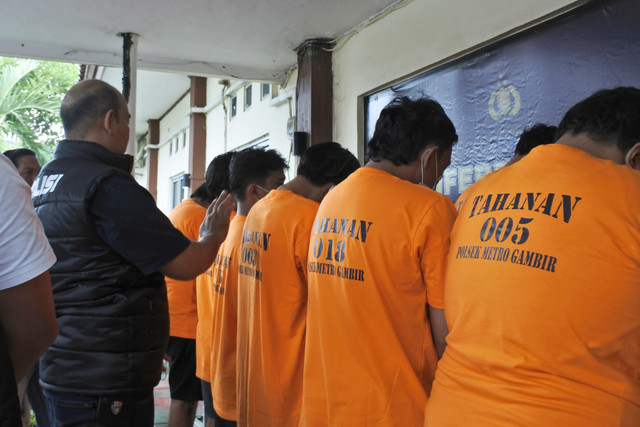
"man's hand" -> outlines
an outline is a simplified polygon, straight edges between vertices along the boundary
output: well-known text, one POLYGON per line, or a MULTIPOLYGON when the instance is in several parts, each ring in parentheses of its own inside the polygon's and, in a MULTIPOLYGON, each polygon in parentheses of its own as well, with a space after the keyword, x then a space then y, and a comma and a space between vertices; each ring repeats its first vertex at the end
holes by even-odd
POLYGON ((160 270, 165 275, 177 280, 190 280, 202 273, 212 264, 215 257, 220 246, 226 237, 228 230, 231 212, 236 205, 236 201, 232 195, 226 191, 223 191, 218 198, 213 201, 207 210, 205 218, 200 228, 200 239, 196 242, 192 241, 187 248, 160 270))
POLYGON ((199 231, 201 239, 210 236, 220 243, 225 240, 228 230, 231 211, 236 207, 236 201, 232 194, 229 193, 225 190, 223 190, 219 197, 212 202, 207 210, 207 212, 199 231))

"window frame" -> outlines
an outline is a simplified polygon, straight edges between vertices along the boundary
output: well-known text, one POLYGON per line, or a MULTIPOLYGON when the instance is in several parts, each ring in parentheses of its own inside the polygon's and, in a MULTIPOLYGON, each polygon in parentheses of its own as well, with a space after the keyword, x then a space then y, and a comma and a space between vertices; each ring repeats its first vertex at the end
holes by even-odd
POLYGON ((244 109, 245 111, 251 108, 253 102, 252 97, 252 86, 254 86, 250 83, 244 87, 244 109))
POLYGON ((237 94, 234 94, 230 99, 230 103, 229 114, 231 119, 232 119, 237 116, 237 94))

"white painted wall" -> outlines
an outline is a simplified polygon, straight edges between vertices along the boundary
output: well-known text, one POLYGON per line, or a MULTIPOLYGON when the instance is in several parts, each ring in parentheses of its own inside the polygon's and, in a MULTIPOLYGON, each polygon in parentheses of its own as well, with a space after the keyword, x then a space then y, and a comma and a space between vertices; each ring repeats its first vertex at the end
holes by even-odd
POLYGON ((455 0, 414 0, 349 38, 333 55, 334 89, 334 139, 362 158, 363 147, 362 96, 432 67, 445 59, 465 51, 576 2, 569 0, 455 0))
MULTIPOLYGON (((271 96, 260 99, 260 83, 247 83, 231 81, 231 88, 236 87, 236 91, 229 91, 222 97, 223 86, 218 83, 220 79, 210 78, 207 82, 206 131, 207 136, 206 165, 216 156, 227 151, 240 148, 262 137, 267 137, 270 148, 278 150, 293 167, 293 158, 289 157, 291 142, 287 134, 287 121, 291 115, 295 113, 295 82, 298 74, 294 73, 286 88, 272 85, 271 96), (222 102, 223 99, 228 111, 230 107, 230 97, 238 94, 238 113, 232 120, 225 113, 222 102), (244 86, 252 84, 253 100, 250 108, 244 109, 244 86)), ((180 101, 160 122, 160 139, 158 157, 157 205, 166 215, 171 211, 171 179, 177 175, 184 173, 188 170, 188 147, 183 147, 181 134, 186 131, 188 142, 189 113, 189 96, 180 101), (178 150, 176 150, 175 138, 179 138, 178 150)))
POLYGON ((189 97, 187 96, 180 101, 160 122, 160 147, 158 151, 157 203, 157 206, 167 215, 171 210, 171 178, 187 171, 188 165, 189 111, 189 97), (186 143, 184 147, 182 134, 186 131, 186 143), (176 145, 176 137, 179 141, 176 145))
POLYGON ((219 79, 209 79, 207 83, 207 144, 206 160, 208 164, 216 156, 224 152, 241 148, 259 139, 268 138, 269 147, 278 150, 283 157, 289 161, 291 142, 286 132, 287 121, 291 115, 295 115, 295 82, 298 75, 294 73, 287 87, 283 88, 277 85, 272 85, 270 96, 260 99, 261 83, 239 83, 231 80, 231 86, 224 96, 224 100, 227 111, 226 116, 221 101, 221 92, 222 86, 217 83, 219 79), (245 110, 244 89, 248 84, 252 84, 252 106, 245 110), (230 119, 231 103, 232 96, 237 96, 237 115, 230 119), (225 133, 225 117, 226 119, 226 136, 225 133))
POLYGON ((218 83, 222 80, 210 77, 207 81, 207 89, 206 124, 206 136, 207 140, 206 153, 206 166, 216 156, 226 151, 225 134, 225 113, 220 102, 224 99, 223 91, 226 87, 218 83))
MULTIPOLYGON (((229 136, 227 145, 229 150, 236 149, 265 136, 269 138, 269 146, 279 151, 284 156, 288 154, 290 144, 286 136, 286 123, 289 116, 289 104, 287 100, 276 106, 272 106, 271 96, 261 100, 259 95, 260 89, 260 83, 252 83, 252 105, 249 109, 244 108, 245 96, 244 85, 235 92, 238 98, 238 114, 229 120, 228 131, 229 136)), ((292 100, 292 114, 294 114, 295 105, 292 100)), ((291 93, 292 98, 295 93, 291 93)))
POLYGON ((146 188, 148 188, 148 179, 147 168, 146 166, 142 168, 134 167, 134 177, 138 183, 142 186, 146 188))
POLYGON ((216 108, 207 113, 206 118, 206 133, 207 137, 206 156, 206 164, 207 166, 214 157, 227 151, 225 137, 225 113, 220 103, 216 108))

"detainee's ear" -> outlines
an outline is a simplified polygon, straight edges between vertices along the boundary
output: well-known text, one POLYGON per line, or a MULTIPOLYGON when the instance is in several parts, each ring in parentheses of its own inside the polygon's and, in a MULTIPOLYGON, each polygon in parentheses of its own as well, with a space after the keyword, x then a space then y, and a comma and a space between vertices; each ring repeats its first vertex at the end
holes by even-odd
POLYGON ((261 199, 270 192, 263 188, 259 185, 255 183, 251 183, 247 188, 247 192, 245 194, 245 198, 250 197, 248 196, 252 197, 255 201, 257 201, 261 199))
POLYGON ((439 173, 443 173, 441 168, 438 172, 438 158, 440 158, 442 154, 441 150, 437 146, 433 146, 424 151, 422 163, 422 166, 424 170, 424 182, 431 187, 438 178, 439 173))
POLYGON ((435 164, 435 161, 431 161, 441 155, 441 153, 438 147, 434 145, 430 147, 423 151, 423 155, 422 162, 425 168, 426 168, 430 161, 431 162, 435 164))
POLYGON ((640 170, 640 142, 638 142, 626 153, 625 158, 625 164, 633 169, 640 170))
POLYGON ((248 195, 257 198, 255 199, 259 199, 259 190, 258 186, 254 183, 250 183, 247 188, 246 195, 248 195))

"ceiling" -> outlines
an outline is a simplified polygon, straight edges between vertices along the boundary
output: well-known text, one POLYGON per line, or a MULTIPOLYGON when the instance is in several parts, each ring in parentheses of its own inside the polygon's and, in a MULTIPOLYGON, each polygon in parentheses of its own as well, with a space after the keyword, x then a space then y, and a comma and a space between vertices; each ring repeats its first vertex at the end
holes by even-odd
POLYGON ((89 64, 121 66, 122 38, 117 35, 125 31, 139 34, 138 55, 140 69, 178 72, 201 75, 227 76, 240 79, 278 82, 284 80, 287 70, 297 62, 294 49, 310 38, 336 38, 386 8, 396 0, 127 0, 2 0, 0 8, 0 55, 47 59, 89 64))
MULTIPOLYGON (((145 70, 138 70, 137 79, 135 126, 136 140, 140 139, 148 130, 147 120, 152 119, 160 119, 167 111, 190 87, 190 80, 186 74, 176 73, 169 73, 145 70)), ((117 88, 122 88, 122 69, 114 67, 105 67, 100 75, 95 76, 117 88)))
POLYGON ((161 117, 190 86, 188 75, 232 78, 270 82, 283 82, 288 72, 297 62, 296 48, 306 40, 316 38, 336 39, 350 32, 354 27, 380 16, 411 0, 127 0, 0 0, 0 56, 11 56, 106 66, 98 77, 120 89, 123 43, 119 33, 130 32, 138 34, 138 54, 137 103, 135 115, 136 133, 138 137, 147 130, 146 120, 161 117))

